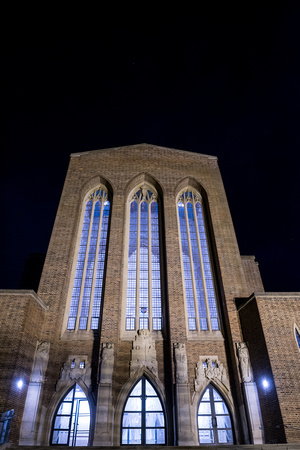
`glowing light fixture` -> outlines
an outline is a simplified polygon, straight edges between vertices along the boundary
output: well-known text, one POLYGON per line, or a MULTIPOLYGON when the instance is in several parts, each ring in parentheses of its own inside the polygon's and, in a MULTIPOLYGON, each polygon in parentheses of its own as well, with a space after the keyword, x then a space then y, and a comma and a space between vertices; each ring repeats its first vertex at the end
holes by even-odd
POLYGON ((23 381, 21 378, 19 381, 18 379, 17 385, 18 389, 22 389, 23 385, 23 381))
POLYGON ((269 387, 269 383, 267 379, 263 379, 262 382, 262 384, 265 390, 266 389, 269 387))

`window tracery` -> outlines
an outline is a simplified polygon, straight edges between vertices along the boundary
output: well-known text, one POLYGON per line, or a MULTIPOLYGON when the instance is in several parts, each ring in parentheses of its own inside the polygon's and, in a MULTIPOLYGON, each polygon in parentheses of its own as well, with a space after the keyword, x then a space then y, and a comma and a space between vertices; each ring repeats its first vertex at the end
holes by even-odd
POLYGON ((204 393, 199 404, 197 419, 198 425, 198 435, 200 444, 233 444, 233 434, 231 420, 228 408, 224 400, 214 387, 210 383, 204 393))
POLYGON ((129 395, 125 404, 122 419, 122 432, 121 443, 129 445, 143 445, 148 444, 157 445, 161 445, 165 444, 165 417, 161 401, 157 393, 151 383, 143 376, 137 383, 129 395))
POLYGON ((159 206, 157 194, 153 187, 143 185, 135 190, 130 199, 129 208, 129 233, 128 256, 127 286, 126 307, 126 319, 125 330, 147 329, 156 331, 161 329, 161 317, 162 319, 161 301, 160 247, 159 238, 159 206))
POLYGON ((97 330, 99 326, 99 322, 103 283, 105 267, 105 262, 111 201, 107 189, 103 186, 99 186, 90 194, 86 204, 77 259, 76 271, 75 274, 68 320, 67 329, 71 331, 86 330, 97 330))
POLYGON ((192 188, 187 188, 179 194, 177 203, 180 234, 182 260, 185 292, 188 325, 189 331, 215 331, 219 330, 219 321, 210 259, 202 205, 202 200, 200 194, 192 188))

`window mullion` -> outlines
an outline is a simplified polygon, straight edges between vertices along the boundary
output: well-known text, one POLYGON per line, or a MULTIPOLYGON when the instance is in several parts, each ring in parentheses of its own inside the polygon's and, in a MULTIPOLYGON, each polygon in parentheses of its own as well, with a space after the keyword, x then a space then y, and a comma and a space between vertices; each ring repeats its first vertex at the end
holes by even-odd
POLYGON ((142 445, 145 445, 146 443, 146 385, 145 378, 142 378, 142 437, 142 445))
POLYGON ((148 313, 148 327, 151 332, 153 328, 152 302, 152 253, 151 232, 151 203, 149 203, 148 206, 148 313))
POLYGON ((195 202, 193 202, 193 210, 195 222, 195 226, 197 239, 198 250, 199 254, 200 266, 202 281, 203 290, 205 302, 206 315, 207 319, 208 331, 212 331, 210 316, 208 301, 208 297, 207 292, 205 275, 203 261, 201 246, 199 230, 198 218, 196 213, 195 202))
POLYGON ((197 294, 196 287, 194 270, 193 257, 191 245, 190 231, 188 217, 187 204, 186 200, 184 203, 185 217, 186 225, 187 237, 189 253, 190 263, 191 275, 193 291, 195 313, 196 325, 198 332, 200 329, 200 324, 198 308, 197 301, 197 294))
POLYGON ((140 232, 141 226, 140 228, 141 212, 141 202, 142 204, 141 198, 138 203, 137 220, 137 242, 136 247, 137 245, 136 256, 136 317, 135 324, 136 322, 135 329, 139 329, 139 319, 140 321, 139 312, 139 302, 140 294, 139 296, 140 288, 140 232))
POLYGON ((80 317, 83 298, 83 296, 85 284, 86 271, 87 267, 90 242, 92 230, 94 218, 94 214, 95 204, 96 202, 94 196, 93 199, 93 203, 92 207, 91 216, 89 227, 88 236, 85 255, 84 266, 83 270, 81 287, 80 291, 80 295, 78 305, 76 322, 75 327, 75 331, 77 332, 79 328, 80 317))
POLYGON ((88 331, 91 327, 91 320, 93 307, 93 303, 95 288, 97 269, 99 253, 99 249, 100 241, 102 226, 103 216, 104 204, 104 200, 103 198, 99 201, 101 201, 101 205, 99 222, 98 227, 97 238, 95 254, 95 259, 94 263, 93 276, 91 290, 89 308, 88 318, 87 325, 87 329, 88 331))
POLYGON ((70 418, 68 434, 68 443, 70 446, 70 437, 72 426, 72 420, 74 404, 74 400, 76 389, 76 384, 73 389, 74 389, 73 391, 72 402, 70 418))
POLYGON ((218 441, 217 424, 217 419, 215 409, 214 397, 213 393, 213 389, 211 385, 209 387, 209 392, 211 408, 212 418, 212 426, 213 430, 214 442, 215 444, 218 443, 219 439, 218 441))

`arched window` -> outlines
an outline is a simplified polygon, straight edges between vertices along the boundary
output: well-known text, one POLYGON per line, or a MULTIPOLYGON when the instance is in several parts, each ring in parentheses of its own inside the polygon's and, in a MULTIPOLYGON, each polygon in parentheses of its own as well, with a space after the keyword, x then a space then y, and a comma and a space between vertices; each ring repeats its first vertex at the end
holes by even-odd
POLYGON ((295 325, 295 337, 300 351, 300 336, 299 331, 295 325))
POLYGON ((86 204, 84 218, 82 227, 80 244, 77 259, 77 263, 74 281, 70 308, 67 327, 68 330, 97 330, 99 326, 99 320, 105 265, 105 259, 107 243, 110 208, 110 200, 108 191, 104 186, 100 186, 91 193, 86 204))
POLYGON ((51 439, 51 445, 85 446, 89 445, 90 412, 89 403, 83 391, 78 384, 74 385, 61 402, 57 410, 53 423, 51 439))
POLYGON ((209 384, 203 395, 199 404, 197 421, 198 423, 198 428, 199 444, 233 444, 233 434, 231 420, 229 412, 225 402, 217 391, 209 384))
POLYGON ((180 231, 181 251, 183 265, 186 303, 189 330, 194 331, 212 331, 219 330, 219 323, 210 258, 203 214, 202 201, 200 194, 192 189, 188 188, 180 194, 177 202, 180 231))
POLYGON ((155 188, 144 185, 134 191, 130 198, 129 207, 129 237, 128 260, 127 285, 126 312, 126 319, 125 330, 147 329, 151 330, 160 330, 162 313, 161 306, 161 288, 160 255, 159 230, 160 226, 159 219, 159 205, 155 188))
POLYGON ((165 417, 160 399, 152 385, 145 377, 142 377, 135 386, 128 397, 124 409, 122 419, 122 424, 121 443, 129 445, 143 445, 147 444, 156 445, 161 445, 165 444, 165 417))

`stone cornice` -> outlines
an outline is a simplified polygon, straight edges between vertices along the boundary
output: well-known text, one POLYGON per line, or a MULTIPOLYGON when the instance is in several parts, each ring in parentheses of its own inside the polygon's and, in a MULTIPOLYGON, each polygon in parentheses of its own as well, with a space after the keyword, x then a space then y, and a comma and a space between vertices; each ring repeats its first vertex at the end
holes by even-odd
POLYGON ((41 298, 37 295, 35 291, 31 290, 25 290, 19 289, 21 290, 5 289, 0 289, 0 295, 5 296, 31 296, 44 310, 48 310, 49 308, 49 306, 45 304, 41 298))

